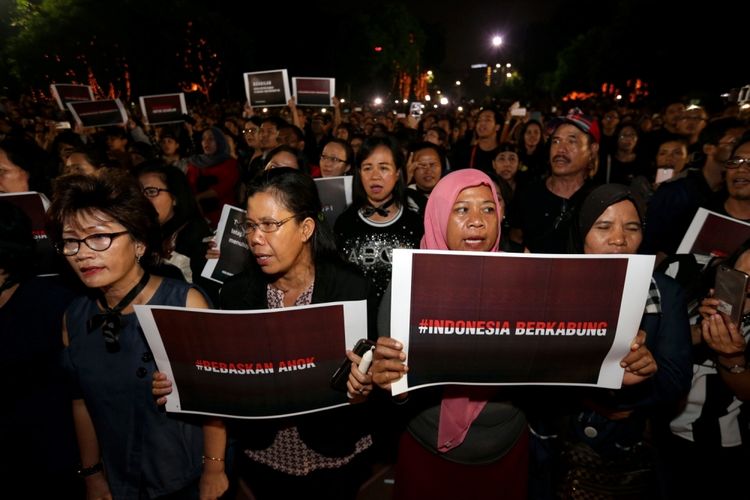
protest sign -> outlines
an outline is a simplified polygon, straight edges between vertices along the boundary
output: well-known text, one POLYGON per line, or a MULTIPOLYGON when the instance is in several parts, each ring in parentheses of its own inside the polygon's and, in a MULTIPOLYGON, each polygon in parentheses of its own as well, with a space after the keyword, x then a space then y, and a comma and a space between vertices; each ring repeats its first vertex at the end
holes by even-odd
POLYGON ((324 410, 348 404, 347 395, 330 387, 330 379, 345 357, 346 348, 351 349, 359 338, 367 337, 367 305, 365 300, 252 311, 222 311, 161 306, 135 306, 136 313, 158 367, 173 383, 173 390, 167 401, 167 411, 245 418, 270 418, 296 415, 324 410))
POLYGON ((409 373, 392 386, 394 395, 416 388, 442 384, 494 385, 517 384, 576 385, 619 388, 624 373, 618 362, 629 352, 629 347, 639 328, 651 279, 654 256, 577 255, 573 256, 403 250, 393 251, 393 269, 391 311, 391 336, 402 342, 408 357, 409 373))

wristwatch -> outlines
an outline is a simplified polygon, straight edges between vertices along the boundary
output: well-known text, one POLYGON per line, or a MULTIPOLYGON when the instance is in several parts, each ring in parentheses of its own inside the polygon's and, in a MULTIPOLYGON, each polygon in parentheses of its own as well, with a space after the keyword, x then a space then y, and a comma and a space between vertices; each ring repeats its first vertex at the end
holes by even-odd
POLYGON ((747 369, 746 365, 737 364, 730 366, 725 365, 717 361, 717 365, 722 369, 729 373, 734 374, 739 374, 744 373, 747 369))

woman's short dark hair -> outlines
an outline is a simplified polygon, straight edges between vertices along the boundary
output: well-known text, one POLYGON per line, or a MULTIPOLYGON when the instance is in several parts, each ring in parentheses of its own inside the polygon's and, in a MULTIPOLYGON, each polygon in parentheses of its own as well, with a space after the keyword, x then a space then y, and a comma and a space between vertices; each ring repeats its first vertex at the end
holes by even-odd
POLYGON ((49 194, 49 187, 51 178, 55 168, 55 164, 51 156, 34 142, 27 139, 13 136, 0 141, 0 150, 4 151, 11 163, 26 171, 28 175, 29 190, 49 194))
POLYGON ((325 142, 324 146, 330 143, 337 144, 341 146, 345 149, 345 158, 348 165, 353 165, 355 158, 354 152, 351 146, 348 141, 338 138, 334 137, 325 142))
POLYGON ((140 185, 130 173, 116 169, 101 169, 98 176, 72 175, 61 177, 55 185, 51 205, 48 212, 48 234, 54 242, 61 243, 65 220, 81 212, 90 214, 95 211, 99 211, 109 216, 115 221, 123 225, 134 239, 146 245, 144 256, 146 265, 157 260, 161 252, 161 233, 155 208, 143 194, 140 185))
POLYGON ((166 186, 175 203, 173 209, 174 213, 171 219, 165 222, 162 231, 164 237, 169 237, 187 222, 195 218, 200 218, 201 214, 199 206, 192 191, 186 175, 176 167, 166 165, 162 160, 151 160, 140 164, 136 174, 136 178, 146 174, 157 175, 166 186))
POLYGON ((267 160, 266 164, 276 155, 283 152, 291 155, 295 157, 298 165, 298 170, 303 170, 305 166, 304 159, 300 151, 293 147, 286 144, 282 144, 270 150, 266 155, 267 160))
POLYGON ((259 193, 269 193, 286 208, 295 215, 295 219, 300 222, 309 217, 315 221, 315 229, 310 239, 313 258, 317 261, 323 258, 338 258, 338 255, 332 230, 322 212, 322 206, 314 180, 308 175, 296 169, 285 167, 280 167, 260 172, 248 186, 248 199, 259 193))
POLYGON ((371 156, 378 147, 386 147, 391 151, 397 171, 397 181, 392 192, 394 199, 403 207, 405 194, 405 158, 403 153, 397 142, 393 137, 387 135, 385 136, 371 136, 365 139, 356 156, 356 164, 353 175, 354 175, 352 191, 353 199, 353 205, 358 208, 365 206, 369 203, 366 192, 362 183, 361 170, 361 166, 364 161, 371 156))
POLYGON ((33 275, 35 242, 32 231, 32 225, 30 219, 19 207, 6 201, 0 201, 0 270, 7 272, 6 282, 13 284, 19 283, 33 275))

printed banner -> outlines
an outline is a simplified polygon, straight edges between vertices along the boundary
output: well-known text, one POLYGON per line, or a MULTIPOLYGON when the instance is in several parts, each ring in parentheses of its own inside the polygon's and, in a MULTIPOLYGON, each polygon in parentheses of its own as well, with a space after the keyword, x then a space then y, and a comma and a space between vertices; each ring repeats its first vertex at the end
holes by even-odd
POLYGON ((677 251, 678 254, 693 254, 719 256, 725 256, 729 255, 739 248, 750 236, 750 224, 742 221, 700 208, 694 217, 677 251))
POLYGON ((143 96, 139 98, 141 110, 146 123, 153 125, 157 125, 183 122, 185 113, 187 115, 187 108, 184 93, 175 93, 173 94, 166 94, 143 96))
POLYGON ((394 395, 422 387, 445 384, 498 385, 542 384, 549 385, 575 385, 619 388, 624 372, 619 363, 627 353, 641 323, 655 257, 635 255, 624 256, 580 255, 575 256, 403 250, 393 251, 393 269, 391 311, 391 336, 402 342, 408 358, 409 373, 392 386, 394 395))
POLYGON ((260 72, 252 72, 244 73, 244 79, 247 99, 250 106, 264 106, 268 107, 277 106, 286 106, 290 98, 289 83, 286 69, 260 72))
POLYGON ((6 201, 19 207, 29 218, 31 222, 32 232, 36 243, 35 256, 36 271, 38 276, 57 275, 60 259, 46 231, 45 222, 45 215, 50 203, 46 196, 42 193, 34 192, 22 192, 20 193, 0 193, 0 200, 6 201))
POLYGON ((347 395, 329 387, 331 377, 359 338, 367 337, 367 301, 352 301, 257 311, 225 311, 189 309, 163 306, 135 306, 135 311, 160 371, 165 372, 173 384, 173 392, 168 396, 167 411, 256 419, 290 416, 324 410, 348 404, 347 395))
POLYGON ((92 101, 95 99, 93 91, 91 87, 87 85, 73 84, 50 84, 51 93, 61 110, 65 111, 68 109, 66 106, 68 102, 92 101))
POLYGON ((227 204, 223 207, 215 238, 218 243, 220 254, 219 259, 208 259, 200 276, 222 283, 228 278, 242 271, 246 266, 250 258, 250 254, 244 232, 245 210, 227 204))
POLYGON ((316 178, 315 182, 322 205, 322 211, 331 229, 333 229, 335 223, 338 217, 352 202, 352 176, 339 176, 337 177, 316 178))
POLYGON ((101 127, 115 125, 124 125, 128 120, 126 111, 119 99, 105 100, 78 102, 68 102, 67 105, 77 123, 84 127, 101 127))
POLYGON ((297 105, 302 106, 333 106, 332 98, 335 94, 335 78, 310 78, 292 77, 293 93, 297 105))

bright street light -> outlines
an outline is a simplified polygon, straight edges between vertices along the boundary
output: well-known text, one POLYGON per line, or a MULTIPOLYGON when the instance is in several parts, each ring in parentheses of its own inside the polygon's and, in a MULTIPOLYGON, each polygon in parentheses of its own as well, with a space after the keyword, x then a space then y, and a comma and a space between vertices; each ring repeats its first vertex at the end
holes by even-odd
POLYGON ((492 39, 492 45, 495 47, 499 47, 502 43, 502 37, 495 35, 492 39))

